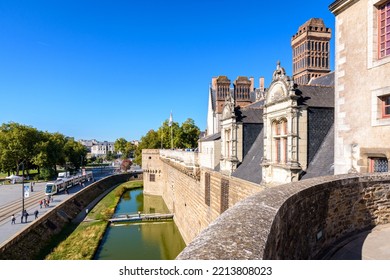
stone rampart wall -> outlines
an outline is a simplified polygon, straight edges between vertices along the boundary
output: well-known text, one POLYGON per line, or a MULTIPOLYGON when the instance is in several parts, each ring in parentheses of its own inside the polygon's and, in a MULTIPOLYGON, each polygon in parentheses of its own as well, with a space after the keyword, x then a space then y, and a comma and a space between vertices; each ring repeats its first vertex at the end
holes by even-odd
POLYGON ((24 260, 36 259, 41 250, 48 245, 53 236, 57 235, 64 227, 82 211, 95 199, 100 195, 113 186, 129 180, 132 175, 133 174, 128 173, 109 176, 88 186, 61 204, 51 211, 32 223, 31 225, 21 232, 2 247, 0 249, 0 259, 9 260, 17 260, 26 259, 24 260))
POLYGON ((260 185, 236 178, 225 176, 220 173, 208 169, 192 168, 188 168, 184 165, 165 157, 159 157, 159 150, 143 150, 143 157, 144 183, 144 193, 158 195, 162 196, 168 208, 174 215, 174 219, 186 244, 190 243, 194 238, 222 213, 227 209, 243 199, 260 191, 263 189, 260 185), (150 182, 150 174, 156 174, 154 177, 155 181, 150 182))
POLYGON ((266 189, 239 202, 220 216, 198 236, 187 247, 177 258, 182 259, 321 259, 335 249, 340 242, 360 232, 390 221, 390 173, 378 174, 341 175, 315 178, 266 189))

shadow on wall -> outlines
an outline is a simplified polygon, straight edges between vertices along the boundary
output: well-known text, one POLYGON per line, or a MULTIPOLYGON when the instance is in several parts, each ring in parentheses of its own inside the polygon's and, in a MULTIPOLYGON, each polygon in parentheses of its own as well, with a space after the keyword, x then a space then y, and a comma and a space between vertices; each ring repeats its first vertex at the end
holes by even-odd
POLYGON ((207 228, 176 258, 179 259, 267 259, 271 260, 284 259, 320 259, 328 257, 331 249, 336 249, 350 238, 377 225, 389 223, 390 217, 390 173, 377 174, 341 175, 315 178, 266 189, 238 203, 224 213, 207 228))

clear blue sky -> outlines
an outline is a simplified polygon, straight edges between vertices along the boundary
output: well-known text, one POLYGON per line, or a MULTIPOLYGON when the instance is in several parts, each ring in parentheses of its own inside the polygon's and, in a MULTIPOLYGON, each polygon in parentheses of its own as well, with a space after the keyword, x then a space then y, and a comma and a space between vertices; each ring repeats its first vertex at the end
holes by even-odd
MULTIPOLYGON (((174 121, 181 123, 191 117, 202 131, 206 128, 208 88, 213 76, 226 75, 233 81, 237 76, 253 76, 257 88, 259 77, 263 76, 268 87, 278 59, 291 77, 292 55, 290 40, 304 22, 313 17, 323 18, 326 26, 331 28, 334 36, 334 17, 327 8, 334 1, 271 1, 249 0, 234 1, 212 0, 181 1, 79 0, 5 0, 0 2, 0 124, 12 121, 31 126, 43 131, 57 132, 80 139, 92 139, 112 141, 122 137, 128 140, 139 139, 151 129, 157 129, 167 119, 172 111, 174 121)), ((332 40, 332 70, 334 53, 334 40, 332 40)))

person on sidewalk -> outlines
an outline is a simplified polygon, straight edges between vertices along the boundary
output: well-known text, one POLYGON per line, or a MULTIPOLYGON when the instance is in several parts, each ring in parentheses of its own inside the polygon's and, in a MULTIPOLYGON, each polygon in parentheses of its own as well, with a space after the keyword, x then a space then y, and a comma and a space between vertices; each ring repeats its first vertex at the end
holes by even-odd
POLYGON ((11 218, 11 224, 15 224, 16 219, 14 213, 11 218))
POLYGON ((34 215, 35 215, 35 219, 39 218, 38 217, 38 213, 39 214, 38 210, 35 210, 34 215))
POLYGON ((27 223, 28 218, 29 214, 28 213, 25 209, 24 211, 25 223, 27 223))

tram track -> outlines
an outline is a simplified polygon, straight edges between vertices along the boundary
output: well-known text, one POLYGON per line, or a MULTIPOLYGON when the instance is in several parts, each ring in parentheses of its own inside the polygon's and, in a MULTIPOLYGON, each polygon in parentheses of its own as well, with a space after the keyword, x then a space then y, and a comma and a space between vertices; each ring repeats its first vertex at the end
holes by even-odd
MULTIPOLYGON (((10 220, 13 213, 16 217, 20 217, 20 216, 22 212, 22 199, 18 199, 1 206, 0 207, 0 223, 4 222, 6 220, 10 220)), ((28 197, 24 199, 24 209, 27 209, 34 206, 39 207, 39 202, 47 196, 41 192, 37 193, 34 193, 28 197)), ((31 215, 34 213, 28 213, 31 215)))

